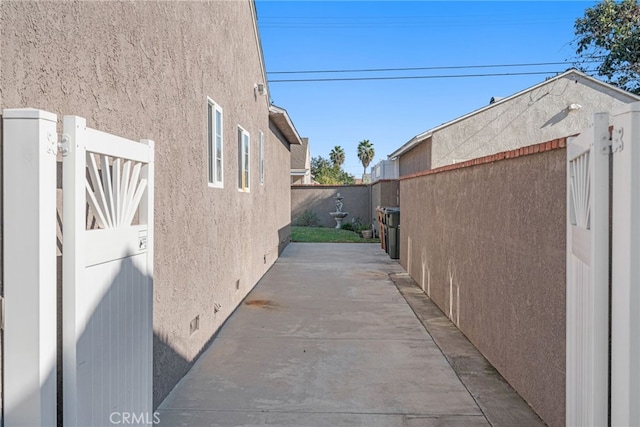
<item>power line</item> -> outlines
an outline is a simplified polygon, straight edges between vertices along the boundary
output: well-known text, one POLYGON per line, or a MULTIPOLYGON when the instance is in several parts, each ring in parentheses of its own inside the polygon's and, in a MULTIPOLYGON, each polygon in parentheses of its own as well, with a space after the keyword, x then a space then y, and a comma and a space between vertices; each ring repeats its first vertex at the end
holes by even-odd
MULTIPOLYGON (((267 71, 267 74, 297 74, 338 73, 361 72, 377 72, 400 71, 433 70, 460 69, 487 68, 502 68, 513 67, 536 66, 559 65, 571 65, 572 63, 564 61, 566 62, 553 62, 533 63, 511 64, 476 65, 446 66, 418 67, 394 68, 382 68, 360 69, 317 70, 282 71, 267 71)), ((595 60, 587 60, 583 63, 590 63, 601 62, 594 59, 595 60)))
MULTIPOLYGON (((347 30, 366 29, 389 29, 400 28, 404 29, 411 28, 418 28, 422 29, 431 28, 431 29, 444 27, 451 28, 453 25, 442 22, 432 23, 426 23, 415 22, 411 23, 397 24, 386 23, 378 24, 370 23, 372 24, 365 23, 357 25, 351 24, 331 24, 327 25, 309 24, 272 25, 266 24, 260 26, 261 30, 294 29, 312 30, 333 29, 343 29, 347 30)), ((540 22, 521 21, 517 22, 512 22, 504 23, 500 22, 490 23, 469 22, 468 24, 458 24, 454 26, 457 28, 469 27, 492 26, 499 25, 503 27, 512 26, 516 26, 521 27, 526 26, 541 25, 540 22)))
POLYGON ((458 14, 454 15, 440 14, 405 16, 290 16, 263 16, 259 17, 260 28, 331 28, 336 26, 348 28, 356 28, 364 26, 384 26, 388 27, 412 25, 446 26, 457 25, 455 26, 497 24, 501 25, 510 24, 522 25, 523 23, 532 24, 567 22, 563 17, 551 16, 547 13, 541 14, 528 14, 523 17, 521 13, 501 14, 458 14))
MULTIPOLYGON (((290 16, 280 15, 282 16, 269 15, 259 16, 259 21, 274 20, 281 20, 285 21, 298 20, 323 20, 340 19, 344 20, 373 19, 387 20, 406 19, 412 20, 421 19, 443 19, 447 18, 458 19, 462 17, 475 19, 492 17, 501 19, 510 18, 518 19, 522 17, 521 12, 512 12, 514 13, 490 14, 479 14, 475 13, 471 14, 463 15, 459 13, 453 14, 439 14, 417 15, 366 15, 353 15, 345 16, 332 15, 320 16, 316 15, 296 16, 290 16)), ((528 16, 547 18, 549 17, 547 13, 543 13, 539 15, 528 14, 528 16)))
MULTIPOLYGON (((502 73, 469 74, 451 75, 410 76, 399 76, 377 77, 364 77, 342 78, 324 78, 302 79, 291 79, 269 80, 269 83, 315 82, 351 81, 391 80, 424 79, 455 78, 491 77, 511 76, 560 74, 565 71, 550 71, 544 72, 539 72, 502 73)), ((586 71, 588 73, 594 71, 586 71)))

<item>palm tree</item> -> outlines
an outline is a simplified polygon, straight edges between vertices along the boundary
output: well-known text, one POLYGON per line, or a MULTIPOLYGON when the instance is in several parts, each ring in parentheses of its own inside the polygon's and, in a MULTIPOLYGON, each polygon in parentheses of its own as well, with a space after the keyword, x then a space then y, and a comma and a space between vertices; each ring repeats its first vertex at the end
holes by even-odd
POLYGON ((338 167, 338 168, 344 163, 345 159, 345 154, 343 149, 339 146, 335 146, 331 152, 330 153, 330 158, 334 165, 338 167))
POLYGON ((357 147, 358 156, 364 168, 363 179, 366 174, 366 169, 369 165, 373 159, 375 155, 375 151, 372 145, 369 140, 364 140, 359 142, 358 149, 357 147))

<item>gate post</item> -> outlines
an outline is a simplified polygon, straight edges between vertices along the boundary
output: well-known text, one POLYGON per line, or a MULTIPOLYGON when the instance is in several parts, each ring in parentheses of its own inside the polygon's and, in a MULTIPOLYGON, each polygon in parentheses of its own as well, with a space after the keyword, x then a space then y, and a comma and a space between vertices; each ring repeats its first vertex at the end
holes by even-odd
POLYGON ((3 260, 5 301, 4 354, 4 421, 6 426, 55 426, 57 414, 56 347, 56 314, 57 308, 56 287, 56 188, 57 116, 49 112, 33 109, 3 109, 3 229, 3 260))
POLYGON ((614 128, 612 138, 613 166, 612 255, 611 382, 611 425, 616 426, 640 425, 640 366, 638 362, 640 356, 640 155, 640 102, 622 106, 613 113, 614 128))

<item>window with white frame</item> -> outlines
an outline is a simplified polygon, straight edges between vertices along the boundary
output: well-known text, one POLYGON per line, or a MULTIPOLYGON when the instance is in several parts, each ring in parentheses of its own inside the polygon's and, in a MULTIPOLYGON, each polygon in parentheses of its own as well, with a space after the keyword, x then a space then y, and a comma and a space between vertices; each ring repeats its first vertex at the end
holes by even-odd
POLYGON ((261 185, 265 184, 264 183, 264 136, 263 132, 260 132, 259 135, 259 180, 261 185))
POLYGON ((238 178, 238 190, 248 192, 250 188, 250 137, 248 132, 240 126, 238 126, 238 153, 239 165, 238 169, 239 173, 238 178))
POLYGON ((207 99, 207 118, 208 128, 207 133, 208 155, 208 180, 209 186, 223 188, 223 115, 222 108, 209 98, 207 99))

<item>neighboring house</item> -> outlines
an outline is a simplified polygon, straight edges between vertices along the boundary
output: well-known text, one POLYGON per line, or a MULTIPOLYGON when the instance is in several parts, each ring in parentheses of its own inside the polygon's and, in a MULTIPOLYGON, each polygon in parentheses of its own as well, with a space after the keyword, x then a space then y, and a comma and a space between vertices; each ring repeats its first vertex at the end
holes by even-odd
POLYGON ((286 111, 270 105, 254 0, 227 2, 1 2, 0 7, 1 45, 0 108, 34 107, 62 115, 77 115, 87 118, 87 126, 135 140, 150 139, 155 140, 155 159, 154 360, 154 403, 156 407, 179 381, 231 313, 275 261, 290 239, 290 145, 301 145, 301 140, 286 111))
POLYGON ((392 160, 382 160, 375 165, 371 169, 371 182, 374 183, 380 180, 394 179, 398 179, 399 175, 399 162, 397 158, 392 160))
POLYGON ((390 159, 399 159, 399 173, 401 177, 456 163, 579 133, 591 122, 594 113, 609 112, 618 105, 639 101, 640 97, 588 76, 576 70, 570 70, 532 87, 505 98, 491 98, 490 104, 480 109, 419 134, 389 155, 390 159))
POLYGON ((310 151, 308 138, 302 138, 302 144, 291 147, 291 184, 303 185, 312 184, 310 161, 310 151))

